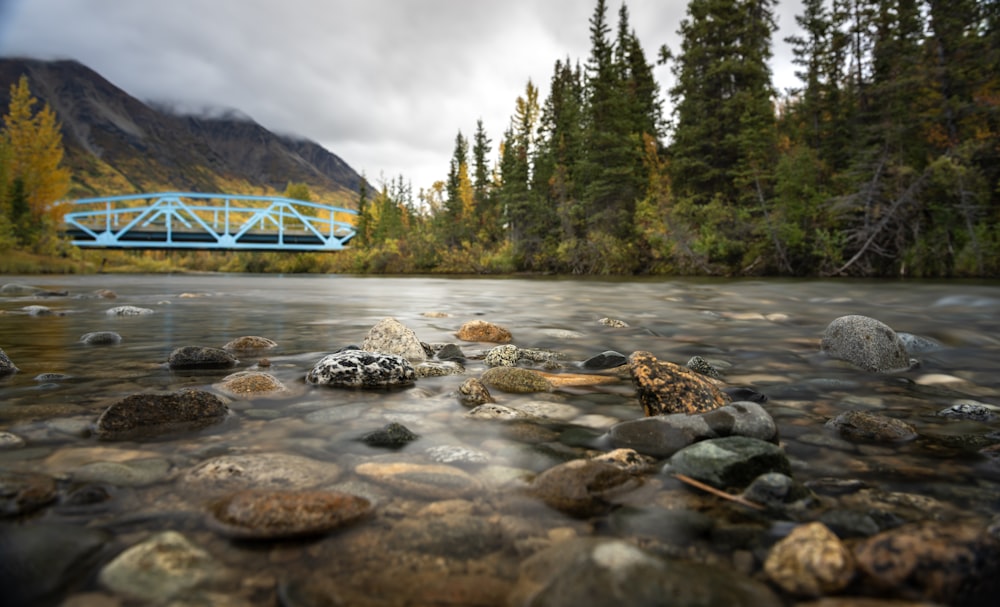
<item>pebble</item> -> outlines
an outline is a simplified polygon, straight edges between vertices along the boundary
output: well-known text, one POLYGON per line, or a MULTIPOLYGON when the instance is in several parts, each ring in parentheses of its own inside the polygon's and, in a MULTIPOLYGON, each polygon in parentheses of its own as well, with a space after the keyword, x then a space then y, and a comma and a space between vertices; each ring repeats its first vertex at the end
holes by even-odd
POLYGON ((421 362, 427 359, 427 354, 422 344, 413 330, 407 327, 394 318, 389 317, 380 321, 369 330, 360 348, 365 351, 396 355, 413 362, 421 362))
POLYGON ((867 441, 879 443, 887 442, 892 443, 909 441, 915 439, 918 435, 916 429, 910 424, 904 421, 868 411, 852 410, 840 414, 827 422, 826 426, 838 432, 841 437, 853 441, 867 441))
POLYGON ((121 306, 117 306, 107 310, 106 313, 109 316, 138 316, 154 314, 154 310, 146 308, 128 305, 121 306))
POLYGON ((549 381, 536 372, 528 369, 516 367, 494 367, 484 371, 480 377, 480 381, 487 387, 510 393, 523 393, 546 392, 551 391, 553 387, 549 381))
POLYGON ((826 594, 834 594, 846 588, 855 575, 855 563, 851 552, 830 529, 818 521, 797 526, 785 537, 772 547, 764 564, 764 570, 770 580, 790 594, 801 597, 819 597, 826 594))
POLYGON ((865 371, 876 373, 886 373, 910 368, 911 362, 904 343, 890 327, 875 319, 859 315, 848 315, 836 319, 827 326, 821 337, 821 351, 833 358, 844 360, 865 371))
POLYGON ((185 592, 221 577, 223 566, 204 549, 194 544, 183 535, 175 531, 166 531, 157 534, 125 550, 103 568, 98 577, 100 583, 109 590, 128 599, 155 603, 163 603, 185 592))
POLYGON ((278 346, 277 342, 265 337, 259 336, 240 336, 226 343, 223 347, 224 350, 244 354, 259 354, 265 351, 272 350, 278 346))
POLYGON ((101 331, 97 332, 90 332, 85 334, 80 337, 79 341, 87 345, 93 345, 97 346, 104 345, 115 345, 120 344, 123 340, 121 335, 112 331, 101 331))
POLYGON ((169 355, 167 361, 170 369, 218 369, 231 367, 237 365, 239 361, 227 351, 219 348, 196 346, 184 346, 173 350, 169 355))
POLYGON ((47 475, 34 472, 22 472, 6 470, 0 470, 0 517, 13 517, 33 512, 54 501, 57 496, 57 488, 55 479, 47 475))
POLYGON ((226 376, 220 383, 215 385, 216 388, 233 396, 241 398, 251 398, 259 396, 272 396, 289 391, 287 387, 279 380, 271 374, 257 371, 242 371, 226 376))
POLYGON ((227 537, 248 540, 269 540, 321 535, 355 522, 373 512, 371 503, 365 498, 345 493, 330 491, 302 491, 249 489, 231 494, 217 500, 209 506, 207 521, 210 528, 227 537))
POLYGON ((440 464, 424 464, 405 462, 367 462, 356 467, 355 472, 364 477, 406 493, 429 499, 449 499, 457 497, 470 497, 479 493, 482 487, 480 482, 464 471, 456 467, 440 464))
POLYGON ((307 489, 335 481, 341 475, 341 467, 334 463, 317 460, 298 455, 283 453, 250 453, 246 454, 222 455, 206 460, 188 471, 183 478, 186 485, 199 491, 210 489, 235 490, 248 488, 271 489, 307 489))
POLYGON ((787 475, 791 475, 791 466, 787 457, 779 446, 757 439, 739 436, 731 436, 720 438, 703 440, 680 450, 672 456, 663 471, 668 474, 679 473, 701 481, 720 489, 734 488, 739 489, 745 488, 759 475, 770 472, 778 472, 787 475))
POLYGON ((550 507, 572 516, 584 518, 604 514, 612 509, 615 497, 637 488, 641 484, 640 480, 618 465, 596 460, 578 460, 563 463, 544 471, 535 478, 530 487, 530 493, 540 499, 550 507))
POLYGON ((221 398, 209 392, 193 389, 187 389, 167 394, 133 394, 111 405, 101 414, 96 423, 95 434, 101 440, 127 440, 154 436, 175 432, 201 429, 224 421, 230 413, 229 408, 221 398))
POLYGON ((306 374, 306 381, 311 384, 353 388, 381 388, 393 386, 406 386, 414 383, 416 376, 413 366, 404 358, 396 355, 375 353, 359 350, 349 349, 325 356, 306 374))
POLYGON ((698 413, 708 411, 730 403, 730 398, 705 377, 685 367, 665 361, 659 361, 649 352, 638 351, 629 356, 629 368, 640 403, 647 416, 674 413, 698 413))
POLYGON ((470 342, 509 343, 512 339, 512 333, 506 328, 496 324, 481 320, 474 320, 466 322, 462 325, 456 334, 456 338, 470 342))

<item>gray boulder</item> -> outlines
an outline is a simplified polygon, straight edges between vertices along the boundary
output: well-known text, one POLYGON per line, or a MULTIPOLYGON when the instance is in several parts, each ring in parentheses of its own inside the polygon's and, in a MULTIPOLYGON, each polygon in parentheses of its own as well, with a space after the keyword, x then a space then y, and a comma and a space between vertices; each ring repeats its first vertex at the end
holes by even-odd
POLYGON ((821 340, 821 351, 833 358, 846 361, 859 368, 869 372, 882 373, 907 369, 912 366, 905 344, 889 326, 875 319, 859 315, 848 315, 836 319, 829 324, 824 331, 821 340))
POLYGON ((731 436, 698 442, 675 453, 664 468, 665 473, 680 473, 720 489, 735 488, 744 489, 758 476, 771 472, 778 472, 787 475, 791 474, 790 462, 779 445, 757 439, 739 436, 731 436))
POLYGON ((394 318, 385 318, 370 329, 360 348, 365 351, 396 355, 411 361, 423 361, 427 359, 426 351, 414 331, 405 326, 394 318))

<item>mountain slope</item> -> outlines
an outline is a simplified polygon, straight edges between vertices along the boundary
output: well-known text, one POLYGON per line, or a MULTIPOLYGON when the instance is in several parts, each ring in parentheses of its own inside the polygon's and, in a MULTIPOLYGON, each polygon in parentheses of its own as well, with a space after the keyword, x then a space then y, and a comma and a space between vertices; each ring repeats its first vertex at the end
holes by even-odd
POLYGON ((178 115, 136 99, 79 62, 0 58, 0 109, 7 111, 10 86, 26 73, 32 94, 53 109, 62 125, 67 164, 73 172, 72 197, 168 190, 215 192, 242 194, 281 193, 289 182, 307 183, 316 199, 354 207, 361 176, 337 156, 311 141, 276 135, 248 118, 236 116, 211 118, 178 115))

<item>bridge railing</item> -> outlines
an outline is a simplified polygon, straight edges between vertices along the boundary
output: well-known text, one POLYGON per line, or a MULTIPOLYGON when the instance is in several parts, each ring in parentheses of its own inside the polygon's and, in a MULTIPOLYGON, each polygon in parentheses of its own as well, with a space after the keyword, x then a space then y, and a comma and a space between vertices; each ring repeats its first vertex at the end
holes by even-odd
POLYGON ((342 249, 356 233, 353 221, 358 212, 345 208, 281 197, 183 192, 160 193, 88 198, 71 201, 71 211, 64 216, 65 228, 76 246, 107 248, 188 248, 209 249, 326 251, 342 249))

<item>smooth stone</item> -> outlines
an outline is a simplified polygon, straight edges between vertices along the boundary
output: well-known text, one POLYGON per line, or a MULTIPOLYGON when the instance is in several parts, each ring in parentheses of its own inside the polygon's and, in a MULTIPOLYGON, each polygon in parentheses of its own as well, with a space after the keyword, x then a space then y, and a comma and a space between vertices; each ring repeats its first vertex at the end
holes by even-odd
POLYGON ((374 353, 361 350, 348 349, 325 356, 306 374, 306 381, 311 384, 353 388, 381 388, 395 386, 406 386, 414 383, 416 376, 413 366, 404 358, 396 355, 374 353))
POLYGON ((909 369, 911 362, 904 343, 890 327, 878 320, 860 315, 848 315, 833 320, 825 329, 821 338, 821 351, 833 358, 846 361, 859 368, 869 372, 880 373, 909 369))
POLYGON ((268 540, 320 535, 348 525, 368 515, 372 510, 372 504, 365 498, 345 493, 330 491, 298 491, 250 489, 225 496, 210 505, 207 520, 209 527, 225 536, 238 539, 268 540))
POLYGON ((154 314, 154 310, 146 308, 129 305, 125 305, 121 306, 117 306, 107 310, 106 313, 109 316, 138 316, 154 314))
POLYGON ((22 472, 7 470, 0 470, 0 517, 13 517, 33 512, 54 501, 57 496, 57 488, 55 479, 47 475, 34 472, 22 472))
POLYGON ((84 465, 71 472, 73 480, 79 482, 102 483, 123 487, 142 487, 157 483, 167 479, 170 475, 171 465, 166 459, 158 458, 132 460, 125 462, 95 462, 84 465))
POLYGON ((579 416, 581 412, 577 407, 565 403, 537 400, 523 402, 519 402, 517 409, 535 418, 540 419, 559 421, 569 421, 579 416))
POLYGON ((903 344, 908 354, 921 354, 943 350, 945 346, 936 340, 904 332, 897 332, 897 335, 903 344))
POLYGON ((571 460, 544 471, 535 478, 530 487, 530 493, 540 499, 550 507, 572 516, 584 518, 604 514, 611 511, 616 497, 638 487, 642 483, 637 478, 617 465, 595 460, 571 460))
POLYGON ((287 387, 279 380, 271 374, 258 371, 241 371, 225 377, 220 383, 216 384, 216 388, 233 396, 243 398, 251 398, 259 396, 272 396, 289 391, 287 387))
POLYGON ((471 464, 481 464, 486 463, 490 460, 490 456, 486 452, 470 448, 457 445, 439 445, 425 449, 425 453, 430 460, 437 463, 448 464, 458 463, 471 464))
POLYGON ((624 355, 618 352, 609 350, 589 358, 581 363, 582 367, 589 370, 601 370, 619 367, 628 363, 628 358, 624 355))
POLYGON ((635 386, 640 404, 647 416, 675 413, 700 413, 721 407, 729 403, 731 399, 711 382, 703 376, 685 367, 665 361, 659 361, 650 352, 638 351, 629 356, 629 370, 635 386))
POLYGON ((227 342, 223 347, 224 350, 240 353, 254 354, 273 349, 278 346, 277 342, 265 337, 252 336, 241 336, 227 342))
POLYGON ((767 441, 777 441, 777 427, 771 415, 756 402, 737 402, 703 413, 694 414, 678 413, 641 418, 614 424, 607 435, 614 447, 632 448, 641 453, 655 457, 668 457, 683 448, 700 440, 730 436, 745 436, 767 441))
POLYGON ((196 346, 184 346, 173 350, 168 357, 167 363, 171 369, 221 369, 235 366, 240 362, 227 351, 219 348, 196 346))
POLYGON ((0 348, 0 376, 15 373, 19 371, 18 367, 14 364, 4 351, 0 348))
POLYGON ((356 467, 355 472, 366 478, 416 496, 431 499, 449 499, 457 497, 470 497, 479 493, 483 487, 480 482, 464 471, 456 467, 440 464, 423 464, 404 462, 383 463, 379 462, 367 462, 356 467))
POLYGON ((782 511, 786 510, 786 506, 805 500, 811 501, 815 499, 814 494, 804 485, 786 474, 775 472, 769 472, 756 477, 742 493, 742 497, 748 501, 782 511))
POLYGON ((838 432, 841 437, 851 441, 863 441, 881 443, 894 443, 910 441, 918 436, 916 429, 910 424, 904 421, 868 411, 852 410, 840 414, 827 422, 826 426, 838 432))
POLYGON ((85 334, 80 337, 79 341, 87 345, 116 345, 122 342, 122 338, 120 334, 112 331, 100 331, 98 332, 90 332, 85 334))
POLYGON ((504 548, 500 524, 495 520, 491 520, 484 517, 461 513, 449 513, 441 516, 402 520, 394 524, 388 536, 389 549, 396 551, 410 551, 460 559, 470 559, 479 558, 504 548))
POLYGON ((510 393, 523 393, 546 392, 551 391, 553 387, 548 380, 532 370, 516 367, 493 367, 484 371, 480 377, 480 381, 488 387, 510 393))
POLYGON ((687 546, 694 542, 707 539, 716 523, 712 517, 703 513, 683 508, 665 509, 653 506, 641 508, 626 506, 613 511, 607 521, 618 537, 633 537, 641 540, 649 539, 675 546, 687 546))
POLYGON ((512 335, 510 331, 504 327, 496 324, 481 320, 474 320, 466 322, 462 325, 456 334, 456 338, 466 341, 472 342, 509 343, 512 339, 512 335))
POLYGON ((462 404, 467 407, 476 407, 476 406, 495 402, 487 387, 477 378, 467 378, 461 385, 458 390, 459 399, 462 404))
POLYGON ((184 482, 190 487, 200 489, 214 489, 235 490, 247 488, 270 489, 307 489, 335 481, 341 475, 341 468, 336 464, 287 453, 248 453, 250 454, 223 455, 204 461, 187 472, 184 476, 184 482))
POLYGON ((519 357, 519 347, 509 344, 503 344, 490 349, 486 354, 484 358, 484 364, 489 367, 516 367, 519 357))
POLYGON ((201 390, 187 389, 167 394, 137 394, 129 396, 111 405, 101 414, 96 423, 95 434, 101 440, 126 440, 149 437, 181 431, 198 430, 224 421, 230 413, 229 407, 217 395, 201 390))
POLYGON ((789 534, 772 547, 764 564, 764 570, 770 580, 790 594, 802 597, 818 597, 839 592, 848 586, 855 574, 855 563, 851 552, 834 533, 821 523, 815 522, 796 526, 789 534))
POLYGON ((673 455, 663 470, 667 473, 680 473, 720 489, 734 488, 742 489, 749 485, 756 477, 769 472, 778 472, 787 475, 791 475, 791 465, 783 450, 775 444, 757 439, 739 436, 731 436, 700 441, 682 449, 673 455))
POLYGON ((460 347, 455 344, 448 343, 441 346, 437 351, 435 356, 438 360, 445 361, 465 362, 466 358, 460 347))
POLYGON ((413 330, 405 326, 394 318, 385 318, 370 329, 361 345, 362 350, 376 353, 397 355, 413 362, 420 362, 427 359, 427 355, 422 344, 413 330))
POLYGON ((484 420, 522 420, 533 419, 530 415, 517 409, 494 403, 487 403, 473 408, 466 413, 465 417, 484 420))
POLYGON ((418 436, 403 425, 397 422, 392 422, 379 429, 366 433, 358 439, 372 447, 401 448, 407 444, 418 439, 418 436))
POLYGON ((517 584, 508 597, 507 604, 511 607, 578 607, 584 605, 598 607, 657 607, 667 604, 676 607, 726 606, 731 607, 778 607, 783 604, 766 585, 737 572, 707 564, 678 560, 666 560, 645 551, 624 540, 594 537, 569 539, 533 555, 522 563, 517 584))
POLYGON ((222 574, 223 566, 204 549, 194 544, 183 535, 175 531, 166 531, 157 534, 127 549, 110 562, 100 571, 98 579, 102 586, 121 596, 134 600, 161 603, 192 589, 210 582, 222 574))
POLYGON ((40 383, 45 382, 57 382, 64 381, 71 378, 72 376, 62 373, 58 373, 51 372, 47 373, 42 373, 34 377, 33 380, 40 383))

